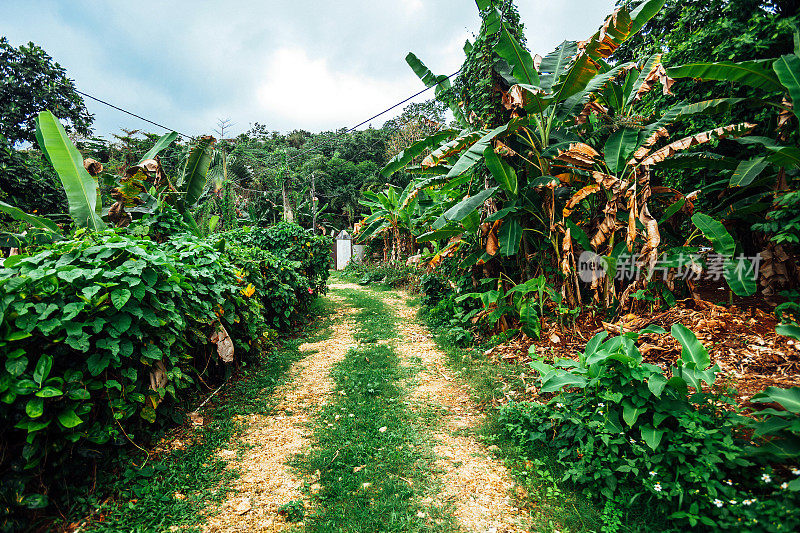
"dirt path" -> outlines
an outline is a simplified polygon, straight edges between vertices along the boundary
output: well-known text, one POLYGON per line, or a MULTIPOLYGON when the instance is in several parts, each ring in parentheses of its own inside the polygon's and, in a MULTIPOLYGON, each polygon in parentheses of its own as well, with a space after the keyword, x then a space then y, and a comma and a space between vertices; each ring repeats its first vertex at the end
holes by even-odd
MULTIPOLYGON (((288 502, 307 499, 301 490, 304 480, 288 465, 295 456, 308 451, 312 435, 312 424, 320 407, 328 401, 332 390, 331 370, 354 344, 352 310, 336 292, 340 290, 368 290, 363 287, 347 283, 334 283, 328 296, 338 307, 338 318, 325 339, 302 345, 300 349, 307 356, 292 367, 287 383, 274 391, 280 403, 269 415, 250 415, 245 421, 246 429, 241 440, 245 447, 244 453, 238 456, 234 450, 219 450, 219 455, 229 461, 229 467, 242 473, 226 500, 203 528, 205 532, 283 531, 297 528, 297 524, 289 524, 278 514, 278 508, 288 502)), ((378 293, 372 293, 385 301, 399 318, 399 340, 392 342, 404 365, 418 370, 409 383, 409 404, 415 411, 444 413, 430 427, 429 442, 436 456, 435 469, 440 477, 441 492, 429 498, 436 504, 450 503, 459 525, 468 533, 516 533, 528 530, 519 524, 520 513, 508 497, 515 485, 505 468, 473 434, 484 418, 465 387, 459 384, 444 363, 446 356, 437 347, 428 331, 415 320, 416 310, 406 305, 406 295, 395 292, 378 293)))
POLYGON ((402 320, 399 326, 401 340, 396 347, 405 365, 422 365, 411 385, 410 401, 423 409, 438 408, 443 413, 431 436, 438 469, 442 471, 443 493, 438 496, 440 501, 450 501, 454 504, 456 518, 469 533, 515 533, 529 530, 518 524, 522 514, 511 502, 509 496, 515 485, 503 464, 493 458, 485 446, 476 440, 472 431, 481 424, 484 416, 473 402, 467 389, 459 384, 445 365, 446 355, 439 350, 427 329, 418 323, 415 309, 406 305, 406 294, 394 292, 383 300, 391 306, 402 320))
POLYGON ((327 297, 338 304, 340 317, 331 329, 333 334, 321 341, 303 344, 300 349, 307 356, 293 365, 287 383, 275 390, 274 395, 281 400, 272 413, 265 415, 252 415, 245 421, 247 428, 241 440, 247 448, 242 456, 236 458, 236 453, 230 450, 220 450, 219 454, 229 460, 229 467, 241 471, 241 476, 218 513, 211 517, 203 530, 209 532, 264 532, 283 531, 296 526, 284 521, 277 509, 287 502, 306 499, 300 490, 303 482, 287 464, 296 455, 308 447, 312 431, 310 425, 319 406, 324 404, 332 389, 331 370, 334 364, 342 359, 353 344, 351 309, 334 294, 327 297))

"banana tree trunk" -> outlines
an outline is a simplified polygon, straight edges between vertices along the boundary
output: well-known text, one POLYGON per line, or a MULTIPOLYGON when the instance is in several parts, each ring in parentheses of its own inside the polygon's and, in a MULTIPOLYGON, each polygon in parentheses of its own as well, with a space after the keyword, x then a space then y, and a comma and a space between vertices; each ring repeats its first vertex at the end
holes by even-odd
POLYGON ((291 203, 291 200, 289 196, 289 191, 287 187, 286 180, 283 180, 281 185, 283 204, 283 217, 284 221, 291 223, 295 223, 295 216, 294 209, 291 203))

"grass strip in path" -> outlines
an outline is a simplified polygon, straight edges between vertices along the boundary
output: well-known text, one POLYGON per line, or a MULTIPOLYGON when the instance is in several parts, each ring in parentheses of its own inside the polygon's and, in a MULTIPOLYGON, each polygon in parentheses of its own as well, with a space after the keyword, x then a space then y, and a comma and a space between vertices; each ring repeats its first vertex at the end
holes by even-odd
MULTIPOLYGON (((121 475, 112 469, 98 478, 98 492, 107 491, 115 495, 112 499, 101 505, 94 496, 85 499, 86 513, 96 510, 89 520, 81 521, 80 531, 121 532, 199 531, 207 509, 223 501, 231 489, 238 472, 228 468, 226 460, 217 453, 221 448, 234 447, 235 438, 245 430, 244 418, 255 413, 268 415, 278 403, 272 392, 286 381, 287 374, 293 363, 302 358, 299 348, 303 339, 284 339, 282 347, 264 356, 263 361, 243 371, 240 378, 234 378, 203 413, 206 423, 166 443, 172 450, 156 458, 140 469, 131 464, 122 470, 121 475)), ((319 300, 312 311, 314 315, 325 316, 331 314, 330 302, 319 300)), ((324 321, 311 325, 312 331, 324 326, 324 321)), ((239 447, 237 454, 244 450, 239 447)))
POLYGON ((310 490, 313 500, 312 512, 305 522, 306 530, 314 532, 410 532, 455 530, 451 518, 436 505, 422 505, 422 497, 431 492, 430 456, 413 414, 406 407, 401 382, 408 372, 399 366, 397 355, 390 341, 397 336, 396 319, 391 308, 366 290, 338 289, 350 305, 359 310, 355 316, 356 329, 355 336, 362 344, 351 350, 332 371, 337 393, 323 409, 317 422, 312 452, 298 459, 298 465, 311 480, 310 490))

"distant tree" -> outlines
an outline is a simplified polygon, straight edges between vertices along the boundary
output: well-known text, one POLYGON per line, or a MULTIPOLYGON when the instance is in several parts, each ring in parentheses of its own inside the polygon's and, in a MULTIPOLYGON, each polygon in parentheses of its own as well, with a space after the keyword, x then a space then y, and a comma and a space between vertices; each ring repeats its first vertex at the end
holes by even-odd
POLYGON ((76 91, 73 81, 67 77, 65 69, 55 62, 43 49, 32 43, 17 48, 9 44, 5 37, 0 37, 0 134, 11 144, 22 141, 35 142, 35 117, 40 111, 48 109, 65 122, 68 130, 84 135, 90 135, 93 117, 86 108, 83 99, 76 91))

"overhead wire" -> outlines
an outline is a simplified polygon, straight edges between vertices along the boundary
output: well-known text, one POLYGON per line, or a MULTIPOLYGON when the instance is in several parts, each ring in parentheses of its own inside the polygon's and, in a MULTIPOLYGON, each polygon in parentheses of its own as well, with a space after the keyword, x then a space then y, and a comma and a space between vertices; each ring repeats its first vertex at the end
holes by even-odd
POLYGON ((191 139, 191 136, 184 134, 177 130, 163 125, 148 119, 137 114, 117 106, 101 99, 79 90, 75 89, 75 92, 81 95, 101 103, 122 112, 154 125, 158 127, 169 131, 173 131, 182 137, 187 139, 191 139))

